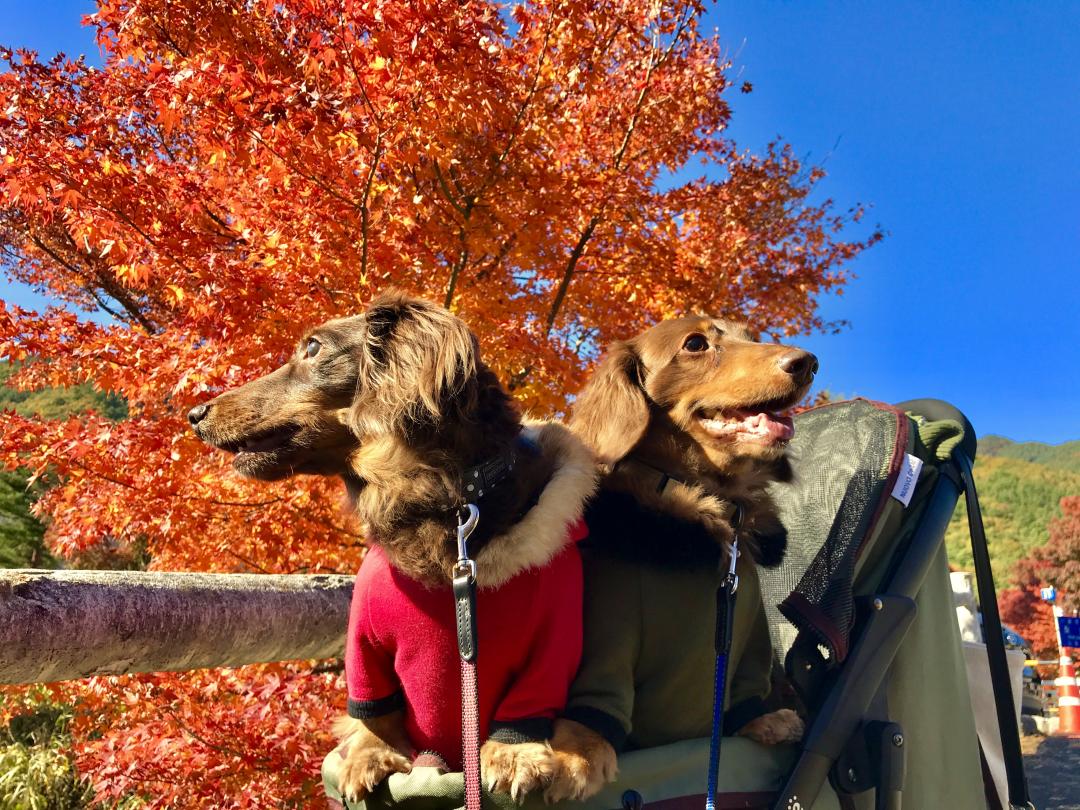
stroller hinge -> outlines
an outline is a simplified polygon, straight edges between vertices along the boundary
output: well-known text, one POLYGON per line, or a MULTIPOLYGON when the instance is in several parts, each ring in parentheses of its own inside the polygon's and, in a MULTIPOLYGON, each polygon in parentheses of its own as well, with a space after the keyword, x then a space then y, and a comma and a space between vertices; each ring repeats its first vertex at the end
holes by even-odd
POLYGON ((899 723, 884 721, 869 721, 861 724, 859 731, 854 735, 833 768, 832 781, 838 791, 849 794, 861 793, 872 788, 876 791, 875 810, 900 810, 905 768, 905 740, 903 731, 899 723))

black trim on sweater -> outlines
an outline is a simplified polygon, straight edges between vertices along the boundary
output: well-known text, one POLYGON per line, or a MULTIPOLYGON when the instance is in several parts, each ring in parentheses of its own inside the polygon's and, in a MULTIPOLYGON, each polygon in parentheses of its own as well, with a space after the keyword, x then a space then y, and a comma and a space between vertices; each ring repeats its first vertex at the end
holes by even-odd
POLYGON ((617 718, 597 708, 586 706, 567 707, 563 716, 567 719, 580 723, 598 734, 606 740, 618 754, 624 748, 628 736, 628 732, 617 718))
POLYGON ((750 697, 726 709, 724 715, 724 722, 723 735, 728 736, 733 736, 746 725, 753 720, 767 713, 764 700, 759 697, 750 697))
POLYGON ((373 700, 360 700, 348 699, 347 708, 347 715, 355 719, 373 719, 405 708, 405 702, 403 692, 400 690, 388 696, 373 700))
POLYGON ((505 722, 492 722, 490 728, 489 739, 502 743, 511 744, 516 744, 541 741, 550 739, 552 735, 553 721, 547 718, 537 717, 505 722))
MULTIPOLYGON (((587 706, 567 707, 563 716, 567 719, 580 723, 603 737, 617 753, 622 751, 626 744, 628 732, 617 718, 599 709, 587 706)), ((750 697, 725 710, 723 732, 725 736, 732 736, 753 720, 767 713, 766 705, 760 697, 750 697)))

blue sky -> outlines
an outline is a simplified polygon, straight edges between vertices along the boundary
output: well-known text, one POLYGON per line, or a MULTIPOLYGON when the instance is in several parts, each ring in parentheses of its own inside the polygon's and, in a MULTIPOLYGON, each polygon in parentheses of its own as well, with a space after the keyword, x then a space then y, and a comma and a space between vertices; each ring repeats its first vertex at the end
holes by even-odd
MULTIPOLYGON (((962 2, 947 4, 879 2, 725 2, 710 7, 705 29, 717 28, 735 61, 739 79, 753 83, 751 95, 734 94, 731 133, 742 146, 757 149, 778 135, 830 173, 820 187, 843 208, 858 201, 871 205, 869 223, 880 223, 889 237, 853 263, 858 277, 841 297, 823 301, 823 315, 852 322, 841 334, 811 336, 797 341, 820 356, 820 387, 890 402, 929 395, 953 401, 969 415, 979 433, 1000 433, 1019 440, 1061 441, 1080 438, 1080 40, 1080 3, 962 2)), ((60 0, 41 6, 16 0, 0 0, 0 43, 33 47, 42 52, 97 53, 91 37, 77 22, 93 4, 60 0)), ((27 292, 4 289, 3 297, 29 303, 27 292)))

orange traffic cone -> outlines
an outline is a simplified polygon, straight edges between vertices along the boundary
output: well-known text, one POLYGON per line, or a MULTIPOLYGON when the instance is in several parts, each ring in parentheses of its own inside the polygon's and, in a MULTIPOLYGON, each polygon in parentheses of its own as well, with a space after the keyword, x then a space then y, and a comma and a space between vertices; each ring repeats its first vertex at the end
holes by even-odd
MULTIPOLYGON (((1080 737, 1080 688, 1078 684, 1073 659, 1069 654, 1070 648, 1060 647, 1060 665, 1058 675, 1055 681, 1058 697, 1058 712, 1059 724, 1057 733, 1063 736, 1080 737)), ((1054 606, 1055 621, 1062 613, 1060 607, 1054 606)))

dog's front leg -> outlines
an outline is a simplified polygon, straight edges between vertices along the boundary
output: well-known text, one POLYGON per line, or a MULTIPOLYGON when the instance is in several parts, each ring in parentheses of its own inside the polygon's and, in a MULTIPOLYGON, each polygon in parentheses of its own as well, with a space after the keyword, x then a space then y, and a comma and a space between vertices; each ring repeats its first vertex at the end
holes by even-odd
POLYGON ((346 717, 339 718, 333 731, 340 740, 339 749, 344 760, 340 770, 339 790, 348 802, 359 802, 374 790, 376 786, 394 772, 409 773, 412 767, 411 757, 412 747, 404 728, 404 712, 397 711, 379 717, 363 720, 346 717))
POLYGON ((797 742, 802 739, 805 729, 805 724, 795 711, 784 708, 760 716, 752 720, 736 732, 737 736, 747 737, 765 745, 773 745, 797 742))
POLYGON ((583 800, 592 797, 607 783, 615 779, 617 772, 617 758, 614 749, 604 738, 584 725, 568 719, 560 719, 555 722, 553 737, 550 744, 554 760, 554 770, 544 794, 546 802, 554 802, 568 799, 583 800))

